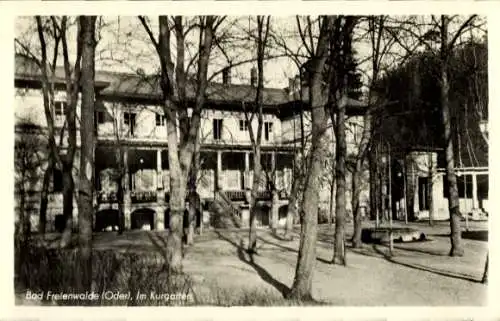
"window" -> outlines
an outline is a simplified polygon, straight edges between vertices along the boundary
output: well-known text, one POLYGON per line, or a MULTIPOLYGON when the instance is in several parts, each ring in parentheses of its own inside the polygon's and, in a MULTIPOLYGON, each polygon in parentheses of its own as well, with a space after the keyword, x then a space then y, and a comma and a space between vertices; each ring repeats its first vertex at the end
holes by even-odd
POLYGON ((129 133, 132 137, 134 134, 136 118, 136 114, 134 113, 125 112, 124 115, 124 124, 128 126, 129 128, 129 133))
POLYGON ((104 112, 102 111, 96 111, 95 117, 97 125, 98 124, 104 124, 104 112))
POLYGON ((246 120, 239 120, 239 125, 240 131, 248 131, 249 125, 248 121, 246 120))
POLYGON ((156 115, 156 126, 165 126, 166 122, 166 116, 158 113, 156 115))
POLYGON ((56 119, 60 119, 64 118, 64 115, 67 107, 67 103, 64 101, 55 101, 54 106, 54 111, 55 117, 56 119))
POLYGON ((62 171, 58 169, 54 168, 53 173, 53 192, 62 192, 63 188, 62 171))
POLYGON ((269 141, 271 136, 272 136, 272 131, 273 123, 271 122, 264 122, 264 137, 266 141, 269 141))
POLYGON ((223 120, 221 119, 213 119, 213 138, 214 140, 218 140, 222 139, 222 132, 223 120))

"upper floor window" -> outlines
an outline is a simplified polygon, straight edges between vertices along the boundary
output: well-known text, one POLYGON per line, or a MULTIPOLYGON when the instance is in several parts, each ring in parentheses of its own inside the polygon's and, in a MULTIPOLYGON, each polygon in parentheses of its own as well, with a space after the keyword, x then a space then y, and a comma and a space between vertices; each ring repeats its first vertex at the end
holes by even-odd
POLYGON ((267 141, 269 141, 272 136, 273 127, 273 123, 271 122, 264 122, 264 139, 267 141))
POLYGON ((247 120, 239 120, 239 127, 240 131, 248 131, 249 124, 247 120))
POLYGON ((94 116, 94 133, 97 134, 98 134, 98 125, 100 124, 104 124, 104 112, 102 111, 95 111, 94 116))
POLYGON ((55 118, 58 119, 63 119, 67 107, 67 103, 64 101, 55 101, 54 104, 54 110, 55 118))
POLYGON ((129 133, 132 137, 134 134, 136 123, 136 115, 135 113, 125 112, 124 115, 124 125, 127 125, 129 128, 129 133))
POLYGON ((156 126, 165 126, 166 124, 166 116, 158 113, 156 115, 156 126))
POLYGON ((222 139, 222 132, 223 120, 221 119, 213 119, 213 138, 214 140, 218 140, 222 139))

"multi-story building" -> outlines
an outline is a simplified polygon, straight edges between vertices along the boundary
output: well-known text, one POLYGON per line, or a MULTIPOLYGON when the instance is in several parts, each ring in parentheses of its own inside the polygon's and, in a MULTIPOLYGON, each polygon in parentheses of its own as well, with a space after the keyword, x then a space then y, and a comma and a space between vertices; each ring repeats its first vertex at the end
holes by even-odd
MULTIPOLYGON (((141 227, 134 218, 135 213, 151 213, 150 228, 161 229, 168 225, 168 210, 169 170, 166 120, 162 108, 162 95, 157 76, 148 77, 141 73, 134 74, 96 71, 95 131, 96 135, 95 156, 96 213, 117 207, 116 200, 117 187, 114 170, 122 163, 125 170, 125 215, 126 227, 133 228, 141 227), (116 148, 123 150, 123 159, 117 159, 116 148)), ((206 205, 215 199, 225 202, 229 210, 238 212, 246 200, 248 191, 252 185, 252 147, 249 134, 250 127, 256 132, 257 120, 255 116, 251 125, 247 122, 244 109, 255 101, 255 71, 252 72, 250 84, 232 84, 230 70, 225 71, 222 83, 210 83, 200 128, 200 167, 197 183, 197 191, 206 205)), ((302 131, 308 136, 310 132, 310 115, 305 101, 295 88, 293 79, 287 89, 264 88, 264 120, 262 138, 262 161, 265 173, 259 187, 259 201, 264 209, 274 205, 279 207, 280 218, 284 218, 293 176, 293 166, 302 131), (274 201, 269 186, 274 186, 277 191, 274 201)), ((37 67, 25 59, 16 57, 15 85, 16 89, 15 103, 16 139, 30 135, 36 135, 40 142, 40 150, 46 149, 46 118, 44 112, 40 73, 37 67)), ((41 152, 41 160, 33 171, 34 183, 22 189, 28 193, 32 220, 32 226, 36 229, 41 181, 46 163, 46 153, 41 152)), ((58 132, 64 133, 65 84, 62 69, 57 69, 54 82, 55 102, 52 112, 58 132)), ((51 183, 47 226, 54 229, 54 218, 62 213, 62 176, 60 170, 55 169, 51 183)), ((352 130, 348 131, 348 147, 353 151, 362 119, 362 105, 354 102, 348 105, 348 113, 353 121, 352 130)), ((258 218, 259 224, 265 225, 269 223, 267 211, 263 210, 263 214, 258 218)), ((190 83, 186 89, 188 98, 194 100, 194 85, 190 83)), ((78 151, 74 166, 75 181, 78 187, 78 151)), ((206 212, 202 219, 206 225, 209 221, 209 207, 205 206, 206 212)), ((63 154, 67 142, 64 137, 60 139, 60 149, 63 154)), ((330 199, 329 192, 322 192, 323 204, 330 199)), ((242 225, 249 224, 243 210, 242 225)), ((77 119, 80 111, 77 107, 77 119)))

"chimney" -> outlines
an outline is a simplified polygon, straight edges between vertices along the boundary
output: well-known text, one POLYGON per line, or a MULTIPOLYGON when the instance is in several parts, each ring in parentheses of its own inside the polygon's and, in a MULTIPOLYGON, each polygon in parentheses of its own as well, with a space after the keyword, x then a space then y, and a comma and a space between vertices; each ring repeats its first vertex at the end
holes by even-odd
POLYGON ((257 69, 254 67, 252 67, 250 73, 250 82, 252 87, 256 87, 257 85, 257 69))
POLYGON ((223 84, 227 85, 231 84, 231 72, 230 67, 226 67, 222 72, 222 78, 223 84))

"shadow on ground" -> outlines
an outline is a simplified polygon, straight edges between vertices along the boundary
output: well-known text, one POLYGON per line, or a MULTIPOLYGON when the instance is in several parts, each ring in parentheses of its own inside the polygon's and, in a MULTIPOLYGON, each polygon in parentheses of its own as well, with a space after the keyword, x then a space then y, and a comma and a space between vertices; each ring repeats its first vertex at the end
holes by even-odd
MULTIPOLYGON (((475 240, 482 241, 488 241, 488 230, 477 230, 473 231, 462 231, 462 238, 465 239, 475 240)), ((439 234, 435 236, 448 237, 451 235, 448 233, 446 234, 439 234)))
POLYGON ((427 272, 442 276, 463 280, 476 283, 481 283, 481 280, 478 280, 466 275, 444 271, 429 267, 417 264, 412 264, 404 262, 397 260, 397 257, 391 255, 388 248, 386 252, 379 248, 382 246, 375 244, 372 245, 373 252, 365 250, 353 250, 353 252, 361 255, 373 257, 382 257, 389 262, 409 268, 427 272))
POLYGON ((286 285, 272 277, 268 272, 254 261, 254 256, 258 254, 251 253, 247 253, 247 251, 244 247, 243 241, 241 238, 239 243, 228 236, 223 235, 220 231, 216 231, 217 236, 221 239, 226 241, 232 245, 237 249, 237 254, 239 259, 251 267, 256 271, 263 281, 271 285, 279 291, 284 298, 291 291, 286 285))

